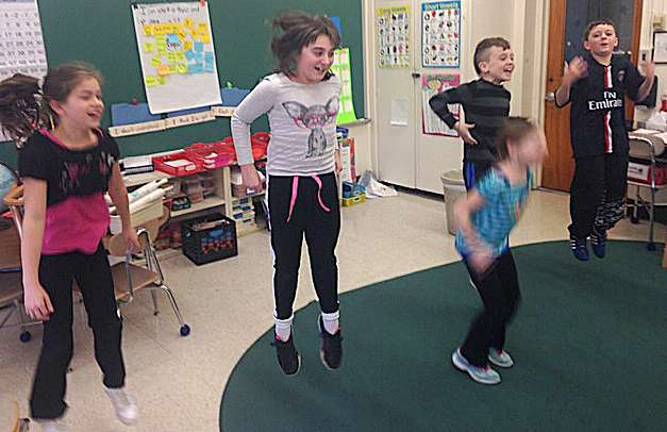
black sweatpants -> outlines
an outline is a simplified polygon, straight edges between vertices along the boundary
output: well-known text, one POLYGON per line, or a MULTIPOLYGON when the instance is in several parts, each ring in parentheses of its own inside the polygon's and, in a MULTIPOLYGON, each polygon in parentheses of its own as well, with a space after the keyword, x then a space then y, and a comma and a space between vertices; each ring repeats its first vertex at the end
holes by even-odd
POLYGON ((617 222, 623 218, 623 206, 626 194, 627 180, 628 156, 613 153, 605 155, 579 158, 575 159, 575 172, 571 186, 570 199, 570 211, 572 223, 568 228, 572 237, 579 239, 585 239, 595 230, 602 233, 612 228, 617 222))
POLYGON ((485 273, 480 275, 465 262, 472 280, 478 290, 484 306, 483 311, 474 319, 467 336, 461 348, 462 355, 474 366, 483 367, 488 365, 488 354, 491 347, 502 351, 505 344, 506 328, 516 312, 520 299, 520 293, 516 268, 512 253, 508 251, 497 259, 485 273))
POLYGON ((74 253, 40 257, 39 278, 42 285, 47 292, 54 308, 54 313, 43 325, 42 347, 34 379, 30 400, 31 416, 37 419, 53 419, 63 415, 67 407, 64 398, 66 390, 66 376, 73 352, 73 335, 72 331, 73 315, 72 286, 74 279, 80 287, 88 317, 88 324, 93 330, 96 359, 103 373, 103 384, 109 388, 118 388, 124 386, 125 372, 121 349, 121 320, 116 304, 112 277, 105 249, 101 244, 93 255, 74 253))
POLYGON ((335 250, 340 230, 340 212, 335 174, 332 173, 316 177, 302 177, 280 176, 270 176, 268 183, 268 201, 271 232, 271 244, 274 255, 274 293, 276 308, 276 318, 287 319, 292 316, 301 258, 301 250, 304 234, 308 248, 314 285, 322 312, 333 313, 338 310, 338 274, 335 250), (290 207, 293 200, 294 206, 290 216, 290 207), (318 178, 321 183, 321 190, 318 184, 318 178))

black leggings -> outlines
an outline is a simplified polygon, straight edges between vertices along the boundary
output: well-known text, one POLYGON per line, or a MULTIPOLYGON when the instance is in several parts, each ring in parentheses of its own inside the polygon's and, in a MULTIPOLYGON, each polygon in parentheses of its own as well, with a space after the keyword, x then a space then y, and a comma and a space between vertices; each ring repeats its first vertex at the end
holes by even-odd
POLYGON ((484 309, 475 319, 461 348, 462 355, 474 366, 483 367, 489 363, 487 358, 490 347, 501 351, 505 344, 506 328, 516 312, 520 299, 520 293, 516 268, 512 253, 508 251, 497 259, 483 275, 478 274, 465 262, 472 280, 478 291, 484 305, 484 309))
POLYGON ((333 313, 338 310, 338 272, 335 251, 340 229, 340 213, 336 179, 333 173, 314 177, 300 177, 270 176, 268 184, 268 201, 271 235, 271 244, 274 255, 274 293, 276 309, 275 314, 278 319, 287 319, 292 316, 301 258, 301 250, 304 234, 308 248, 314 285, 322 312, 333 313), (291 204, 294 199, 294 204, 290 215, 291 204))
POLYGON ((623 207, 626 191, 628 160, 627 155, 619 155, 615 153, 612 154, 575 159, 575 171, 571 187, 570 200, 570 211, 572 223, 568 228, 572 236, 582 240, 590 236, 594 229, 600 233, 612 228, 623 216, 623 207))
POLYGON ((88 317, 88 324, 93 330, 96 359, 103 373, 103 384, 109 388, 118 388, 124 386, 125 372, 121 349, 121 332, 122 324, 116 303, 112 277, 105 249, 100 245, 94 254, 71 253, 40 257, 39 278, 42 285, 47 292, 54 308, 54 314, 44 323, 42 348, 34 378, 30 400, 31 416, 37 419, 53 419, 63 415, 67 407, 64 401, 66 389, 66 375, 73 352, 73 340, 72 327, 73 319, 72 284, 75 279, 81 291, 88 317))

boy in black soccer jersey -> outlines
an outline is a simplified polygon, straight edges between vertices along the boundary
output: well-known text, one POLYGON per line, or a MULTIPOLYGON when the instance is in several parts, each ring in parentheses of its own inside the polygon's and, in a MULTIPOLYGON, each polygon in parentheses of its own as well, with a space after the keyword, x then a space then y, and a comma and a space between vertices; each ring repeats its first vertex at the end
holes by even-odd
POLYGON ((434 112, 451 128, 455 129, 464 141, 464 152, 463 171, 466 189, 471 190, 497 160, 496 136, 504 121, 509 116, 511 93, 503 87, 503 83, 511 79, 514 68, 514 55, 508 41, 501 37, 485 38, 477 44, 474 54, 474 67, 480 79, 463 84, 456 88, 447 90, 431 98, 429 103, 434 112), (448 104, 461 104, 465 114, 465 122, 457 118, 448 108, 448 104))
POLYGON ((625 119, 625 108, 624 99, 626 95, 638 102, 645 99, 653 86, 655 67, 651 62, 645 65, 646 76, 642 76, 625 55, 612 55, 619 43, 613 22, 605 20, 591 22, 584 33, 584 47, 587 52, 581 57, 575 57, 568 65, 556 94, 556 105, 561 108, 571 102, 571 140, 575 161, 575 172, 571 187, 570 211, 572 222, 568 228, 570 233, 570 246, 575 257, 583 262, 590 259, 586 240, 590 236, 594 254, 601 259, 605 256, 607 233, 623 216, 623 202, 625 197, 629 148, 625 119))

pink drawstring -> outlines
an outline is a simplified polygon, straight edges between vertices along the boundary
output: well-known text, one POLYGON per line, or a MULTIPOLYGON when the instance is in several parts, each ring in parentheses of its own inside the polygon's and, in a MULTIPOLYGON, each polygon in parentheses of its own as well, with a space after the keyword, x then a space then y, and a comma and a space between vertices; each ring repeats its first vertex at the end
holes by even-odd
MULTIPOLYGON (((299 180, 299 176, 294 176, 292 184, 292 191, 291 196, 288 216, 287 223, 289 223, 291 219, 296 203, 298 196, 299 180)), ((326 212, 330 212, 332 210, 324 204, 321 193, 323 188, 323 184, 318 175, 311 176, 318 186, 318 190, 317 197, 319 206, 326 212)))
POLYGON ((314 179, 318 186, 318 194, 317 196, 320 207, 326 212, 330 212, 331 210, 324 203, 321 194, 323 186, 321 179, 317 176, 312 176, 313 180, 314 179))

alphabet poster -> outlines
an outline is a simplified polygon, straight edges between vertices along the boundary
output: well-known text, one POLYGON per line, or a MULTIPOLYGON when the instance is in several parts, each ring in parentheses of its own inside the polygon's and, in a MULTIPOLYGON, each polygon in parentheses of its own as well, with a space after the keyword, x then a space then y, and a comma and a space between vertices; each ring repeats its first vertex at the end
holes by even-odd
POLYGON ((422 3, 422 67, 439 67, 460 68, 461 27, 461 1, 444 1, 442 2, 422 3))
POLYGON ((408 5, 404 6, 377 9, 378 59, 379 67, 409 67, 411 63, 410 38, 410 9, 408 5))
POLYGON ((206 106, 222 104, 213 41, 207 1, 189 2, 142 4, 133 4, 132 8, 136 35, 148 105, 152 114, 156 114, 206 106))

